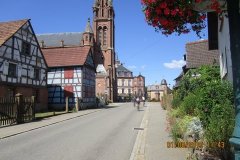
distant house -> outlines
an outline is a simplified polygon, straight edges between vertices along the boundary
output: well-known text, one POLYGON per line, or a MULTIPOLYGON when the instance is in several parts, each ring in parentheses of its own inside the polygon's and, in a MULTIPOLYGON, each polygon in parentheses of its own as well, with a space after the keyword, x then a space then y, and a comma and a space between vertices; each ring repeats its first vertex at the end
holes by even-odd
POLYGON ((90 107, 94 106, 96 101, 95 90, 95 79, 96 81, 93 47, 93 34, 88 21, 88 23, 85 32, 81 34, 77 33, 62 33, 52 34, 38 35, 38 39, 42 46, 42 50, 45 58, 49 67, 48 72, 48 79, 47 83, 48 87, 48 100, 49 106, 60 109, 64 107, 66 103, 66 97, 69 97, 70 106, 76 105, 75 104, 77 97, 81 103, 82 108, 90 107), (78 39, 80 35, 81 39, 78 39))
POLYGON ((35 96, 36 100, 36 110, 43 110, 47 108, 47 91, 46 82, 47 66, 45 61, 29 19, 25 19, 27 20, 22 20, 6 22, 1 22, 0 25, 0 97, 6 96, 10 97, 15 96, 16 93, 20 93, 24 96, 35 96))
POLYGON ((118 101, 122 101, 129 100, 131 99, 133 92, 133 75, 132 71, 131 71, 122 65, 118 59, 116 62, 116 63, 117 81, 118 97, 118 101))
POLYGON ((175 79, 175 84, 174 88, 176 89, 178 87, 182 77, 189 69, 192 69, 200 67, 203 65, 212 65, 219 66, 219 51, 217 50, 209 50, 208 41, 209 40, 199 40, 201 41, 191 42, 186 44, 186 54, 184 55, 184 59, 186 62, 186 66, 185 64, 182 68, 182 71, 178 77, 176 78, 175 79))
POLYGON ((133 80, 133 92, 134 96, 146 96, 145 93, 146 95, 145 90, 145 77, 140 74, 139 75, 134 77, 133 80))
POLYGON ((167 85, 167 81, 164 79, 163 79, 160 84, 149 85, 147 88, 147 95, 149 96, 147 96, 149 100, 152 100, 161 101, 164 94, 168 94, 172 91, 171 90, 167 85))

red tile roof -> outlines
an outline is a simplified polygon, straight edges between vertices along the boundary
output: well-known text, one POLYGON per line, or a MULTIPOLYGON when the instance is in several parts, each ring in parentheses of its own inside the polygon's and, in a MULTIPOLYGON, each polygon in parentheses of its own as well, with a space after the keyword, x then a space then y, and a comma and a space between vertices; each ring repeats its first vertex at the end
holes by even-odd
POLYGON ((4 43, 14 34, 26 23, 30 20, 28 19, 23 20, 12 21, 6 22, 0 22, 0 46, 4 43))
POLYGON ((208 47, 208 40, 199 40, 201 41, 187 43, 186 46, 186 68, 195 68, 199 67, 203 65, 211 65, 216 64, 214 65, 219 65, 219 51, 217 50, 209 50, 208 47))
POLYGON ((79 46, 75 47, 67 47, 49 48, 42 48, 42 51, 47 63, 48 67, 56 67, 71 66, 75 66, 84 65, 85 63, 91 47, 89 46, 79 46))

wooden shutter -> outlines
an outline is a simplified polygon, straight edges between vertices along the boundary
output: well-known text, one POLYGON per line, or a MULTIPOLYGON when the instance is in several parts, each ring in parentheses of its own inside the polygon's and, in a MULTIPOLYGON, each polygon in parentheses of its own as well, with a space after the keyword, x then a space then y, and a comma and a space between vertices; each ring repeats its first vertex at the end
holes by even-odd
POLYGON ((64 86, 64 93, 65 97, 73 97, 73 86, 64 86))
POLYGON ((207 13, 208 25, 208 38, 209 50, 217 50, 218 48, 218 16, 216 12, 209 12, 207 13))
POLYGON ((8 75, 8 73, 9 63, 6 61, 4 61, 3 66, 4 64, 3 69, 3 73, 4 75, 8 75))

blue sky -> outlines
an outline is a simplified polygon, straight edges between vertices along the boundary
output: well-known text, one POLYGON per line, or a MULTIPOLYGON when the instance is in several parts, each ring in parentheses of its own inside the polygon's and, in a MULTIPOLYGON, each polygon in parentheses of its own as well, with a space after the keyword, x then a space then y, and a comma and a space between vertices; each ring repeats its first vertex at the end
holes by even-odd
MULTIPOLYGON (((142 7, 139 0, 114 0, 113 3, 115 11, 115 49, 121 62, 128 68, 133 71, 134 75, 138 75, 140 73, 146 77, 146 85, 157 83, 160 83, 163 78, 166 79, 169 84, 174 85, 174 79, 180 74, 181 70, 183 56, 185 53, 185 45, 186 43, 199 40, 195 33, 178 36, 174 35, 167 37, 155 31, 153 27, 149 26, 145 21, 144 15, 142 11, 142 7)), ((88 18, 93 18, 92 8, 94 0, 34 0, 36 1, 28 0, 6 0, 1 2, 0 21, 6 21, 30 18, 35 32, 36 34, 66 32, 80 32, 84 31, 88 18)), ((205 29, 203 32, 206 36, 202 37, 207 40, 207 33, 205 29)))

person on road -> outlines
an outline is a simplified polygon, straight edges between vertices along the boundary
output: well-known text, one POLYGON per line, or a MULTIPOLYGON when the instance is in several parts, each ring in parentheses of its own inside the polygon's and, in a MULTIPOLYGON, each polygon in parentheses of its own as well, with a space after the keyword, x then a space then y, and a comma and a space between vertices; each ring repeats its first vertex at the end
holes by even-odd
POLYGON ((136 104, 136 97, 133 97, 132 102, 133 100, 134 108, 136 104))
POLYGON ((140 104, 140 98, 138 97, 137 96, 136 101, 138 110, 139 110, 140 104))
POLYGON ((142 98, 143 106, 145 106, 145 97, 143 95, 142 98))

